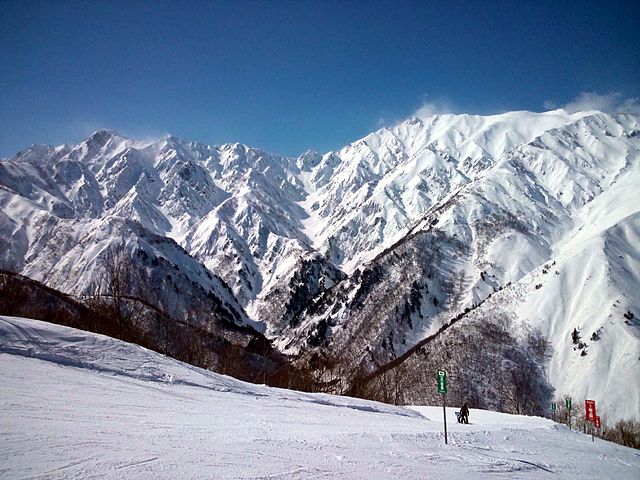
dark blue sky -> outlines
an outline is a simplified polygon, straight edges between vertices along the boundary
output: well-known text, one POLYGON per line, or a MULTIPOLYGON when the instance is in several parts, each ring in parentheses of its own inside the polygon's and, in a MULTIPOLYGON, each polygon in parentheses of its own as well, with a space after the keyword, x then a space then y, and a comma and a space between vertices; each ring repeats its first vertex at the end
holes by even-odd
POLYGON ((182 138, 214 144, 235 141, 294 156, 311 147, 322 152, 342 146, 382 126, 410 115, 425 102, 445 103, 457 112, 488 113, 522 109, 540 111, 551 105, 565 105, 582 92, 617 93, 619 99, 640 97, 640 2, 539 1, 395 1, 391 2, 327 1, 200 2, 178 1, 0 1, 0 155, 7 156, 32 143, 75 143, 98 128, 112 128, 132 137, 153 137, 171 133, 182 138))

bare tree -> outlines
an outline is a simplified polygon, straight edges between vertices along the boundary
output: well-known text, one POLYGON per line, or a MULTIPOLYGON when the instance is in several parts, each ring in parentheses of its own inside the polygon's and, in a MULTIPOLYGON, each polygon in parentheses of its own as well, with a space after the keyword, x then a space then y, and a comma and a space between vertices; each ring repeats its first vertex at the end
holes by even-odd
POLYGON ((99 285, 102 296, 109 299, 107 305, 110 313, 116 321, 117 327, 116 335, 120 338, 130 333, 124 330, 136 326, 144 311, 144 306, 139 301, 132 301, 135 292, 138 288, 139 279, 135 273, 131 259, 123 248, 110 247, 104 253, 99 263, 100 270, 99 285))

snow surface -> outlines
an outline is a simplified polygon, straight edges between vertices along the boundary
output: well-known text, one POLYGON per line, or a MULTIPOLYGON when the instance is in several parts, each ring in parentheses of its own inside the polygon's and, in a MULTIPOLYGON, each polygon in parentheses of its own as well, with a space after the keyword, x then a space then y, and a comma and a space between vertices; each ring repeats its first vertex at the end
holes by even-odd
POLYGON ((455 424, 454 408, 448 408, 449 445, 443 443, 441 407, 414 407, 406 409, 353 398, 301 393, 248 384, 175 361, 135 345, 94 334, 29 319, 0 316, 0 478, 199 478, 304 479, 547 478, 639 478, 640 454, 635 450, 592 438, 545 419, 471 410, 470 425, 455 424))

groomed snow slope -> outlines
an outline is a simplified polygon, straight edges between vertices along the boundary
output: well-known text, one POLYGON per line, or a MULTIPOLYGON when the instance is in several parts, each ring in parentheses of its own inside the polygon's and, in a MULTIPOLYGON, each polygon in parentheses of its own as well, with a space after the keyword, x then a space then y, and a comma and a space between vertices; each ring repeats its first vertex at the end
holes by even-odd
POLYGON ((252 385, 186 365, 136 346, 102 336, 32 320, 0 316, 0 478, 175 478, 328 479, 521 478, 639 478, 640 456, 637 451, 591 438, 541 418, 516 416, 471 410, 471 425, 454 424, 454 409, 447 411, 450 431, 449 445, 443 445, 440 407, 416 407, 411 410, 351 398, 306 394, 252 385))

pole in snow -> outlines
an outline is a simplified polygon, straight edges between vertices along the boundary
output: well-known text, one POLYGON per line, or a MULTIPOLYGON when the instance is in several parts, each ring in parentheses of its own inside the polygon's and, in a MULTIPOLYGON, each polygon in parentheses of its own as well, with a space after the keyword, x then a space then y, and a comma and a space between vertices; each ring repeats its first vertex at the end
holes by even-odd
POLYGON ((596 416, 596 406, 594 400, 585 400, 585 411, 586 423, 592 422, 590 425, 592 437, 592 442, 594 442, 594 435, 596 416))
MULTIPOLYGON (((593 426, 594 430, 597 428, 600 434, 601 422, 601 420, 599 416, 595 416, 594 423, 593 421, 593 426)), ((594 441, 593 432, 592 433, 592 442, 594 441)))

